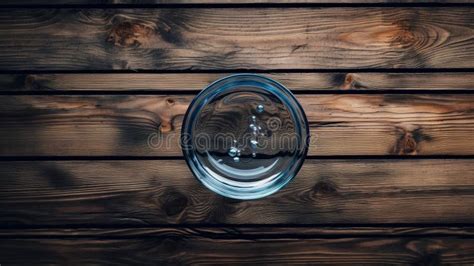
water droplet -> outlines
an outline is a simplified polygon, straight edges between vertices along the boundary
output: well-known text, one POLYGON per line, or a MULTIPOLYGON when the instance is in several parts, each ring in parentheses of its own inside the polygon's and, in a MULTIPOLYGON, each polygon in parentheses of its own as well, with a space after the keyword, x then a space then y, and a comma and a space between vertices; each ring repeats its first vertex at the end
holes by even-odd
POLYGON ((240 158, 239 157, 235 157, 233 158, 234 162, 239 162, 240 160, 240 158))
POLYGON ((251 145, 252 149, 258 148, 257 147, 258 141, 254 139, 253 139, 250 141, 251 145))
POLYGON ((260 104, 260 105, 257 106, 257 111, 258 113, 262 113, 264 110, 264 106, 260 104))
POLYGON ((254 151, 252 154, 252 157, 256 158, 254 157, 256 157, 256 153, 254 151))
POLYGON ((239 152, 240 154, 240 151, 235 147, 231 147, 228 152, 228 155, 232 157, 234 157, 238 155, 239 152))

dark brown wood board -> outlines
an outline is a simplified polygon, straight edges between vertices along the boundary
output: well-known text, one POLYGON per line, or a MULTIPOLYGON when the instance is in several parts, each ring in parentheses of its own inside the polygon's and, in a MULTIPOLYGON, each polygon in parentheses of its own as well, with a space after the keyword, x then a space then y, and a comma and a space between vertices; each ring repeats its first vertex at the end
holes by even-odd
POLYGON ((180 229, 166 228, 153 230, 137 228, 126 230, 62 230, 35 231, 26 236, 23 230, 17 232, 21 237, 12 238, 0 232, 2 239, 0 245, 3 262, 10 264, 27 264, 33 260, 37 264, 164 264, 169 265, 224 264, 279 264, 283 263, 298 264, 316 264, 330 265, 351 264, 441 265, 445 264, 460 265, 470 265, 474 260, 474 239, 450 235, 438 237, 429 236, 434 232, 448 234, 452 231, 456 234, 458 230, 446 229, 403 229, 399 230, 383 228, 367 229, 328 229, 331 235, 327 237, 326 229, 312 230, 296 228, 257 229, 257 233, 252 233, 256 228, 204 228, 180 229), (305 235, 293 232, 299 231, 305 235))
POLYGON ((255 1, 199 0, 110 0, 100 1, 78 0, 20 0, 0 2, 0 265, 87 264, 157 264, 161 265, 242 264, 474 265, 474 2, 469 0, 431 0, 420 2, 408 0, 259 0, 255 1), (178 142, 183 116, 192 98, 212 81, 234 73, 258 73, 279 81, 293 92, 307 114, 312 138, 307 159, 297 176, 282 190, 264 199, 247 201, 228 199, 209 191, 192 174, 184 161, 178 142), (157 146, 163 138, 171 139, 167 146, 157 146))
MULTIPOLYGON (((181 156, 181 149, 179 145, 181 122, 190 101, 194 95, 169 95, 82 95, 0 96, 0 120, 3 125, 0 129, 0 155, 8 156, 181 156)), ((474 155, 474 126, 473 122, 474 98, 472 94, 413 95, 409 94, 353 95, 312 95, 303 94, 297 96, 305 111, 309 121, 311 136, 309 156, 360 155, 474 155)))
POLYGON ((157 9, 0 9, 0 71, 21 70, 140 70, 233 70, 310 69, 340 69, 445 68, 474 68, 474 8, 468 7, 366 7, 362 8, 342 7, 325 8, 207 8, 157 9))
MULTIPOLYGON (((130 92, 130 94, 147 92, 152 93, 166 92, 172 94, 177 92, 193 94, 198 92, 214 81, 233 73, 126 73, 122 74, 118 73, 83 73, 61 74, 53 73, 51 74, 0 74, 0 93, 22 93, 26 94, 51 93, 120 93, 130 92)), ((474 73, 468 72, 397 73, 391 72, 346 72, 326 73, 322 72, 302 73, 291 73, 286 72, 276 73, 269 72, 262 75, 279 81, 295 93, 314 93, 323 92, 346 93, 357 92, 378 93, 404 91, 408 94, 418 91, 453 92, 468 92, 474 90, 474 73)))
POLYGON ((302 224, 310 225, 345 224, 414 224, 473 223, 474 189, 474 164, 469 160, 452 159, 448 160, 437 159, 405 160, 320 160, 308 159, 295 179, 277 194, 261 200, 247 201, 231 200, 212 193, 194 178, 182 160, 80 161, 0 162, 0 174, 2 178, 0 189, 0 224, 14 226, 18 225, 57 226, 64 224, 83 226, 90 224, 95 226, 189 224, 302 224))
POLYGON ((424 1, 410 0, 339 0, 241 0, 235 1, 237 0, 99 0, 52 0, 48 1, 44 0, 18 0, 1 3, 1 5, 8 6, 23 6, 27 7, 31 5, 48 6, 56 5, 67 6, 81 6, 86 5, 90 6, 117 5, 132 5, 136 6, 149 5, 156 5, 156 7, 167 5, 208 5, 212 4, 223 5, 249 5, 256 4, 281 5, 302 4, 348 4, 352 5, 357 4, 402 4, 425 5, 434 3, 443 4, 468 4, 474 2, 471 0, 428 0, 424 1))

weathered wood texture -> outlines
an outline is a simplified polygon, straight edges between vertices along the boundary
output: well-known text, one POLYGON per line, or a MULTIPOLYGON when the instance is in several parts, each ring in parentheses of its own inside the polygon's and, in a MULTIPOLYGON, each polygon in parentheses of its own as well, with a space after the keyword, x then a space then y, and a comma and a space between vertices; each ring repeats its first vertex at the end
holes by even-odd
POLYGON ((177 12, 172 9, 0 9, 0 70, 117 70, 136 69, 159 70, 263 69, 343 69, 366 68, 370 69, 389 68, 474 68, 474 7, 390 8, 373 7, 359 8, 334 8, 261 8, 181 9, 177 12))
MULTIPOLYGON (((13 4, 27 8, 0 9, 0 106, 0 156, 27 156, 22 161, 0 161, 0 264, 272 264, 345 264, 474 264, 474 230, 474 216, 474 165, 470 159, 474 154, 474 73, 474 6, 466 5, 386 7, 382 5, 363 6, 364 3, 413 3, 409 0, 357 0, 359 7, 346 6, 347 0, 258 0, 252 3, 269 3, 268 7, 254 6, 248 0, 191 0, 186 8, 178 8, 180 0, 108 1, 70 0, 64 1, 21 0, 0 3, 3 7, 13 4), (193 177, 182 158, 178 143, 182 117, 194 95, 213 80, 240 70, 265 72, 297 93, 310 122, 312 140, 308 158, 295 180, 277 193, 261 200, 246 201, 232 200, 213 194, 193 177), (173 8, 107 9, 107 4, 157 4, 176 4, 173 8), (195 4, 242 3, 244 7, 192 8, 195 4), (284 3, 307 3, 337 3, 317 8, 301 5, 285 8, 284 3), (78 8, 28 8, 28 4, 65 6, 82 5, 78 8), (392 156, 373 160, 359 155, 392 156), (316 156, 347 156, 352 159, 321 158, 316 156), (87 4, 100 5, 101 9, 81 8, 87 4), (161 138, 169 138, 164 146, 157 147, 161 138), (133 73, 129 70, 149 70, 149 73, 133 73), (451 159, 435 159, 439 156, 454 155, 451 159), (397 155, 414 155, 410 160, 397 155), (436 155, 430 159, 415 155, 436 155), (131 73, 112 73, 117 70, 131 73), (272 8, 272 3, 283 4, 272 8)), ((469 0, 430 0, 424 3, 474 3, 469 0)))
MULTIPOLYGON (((71 91, 78 92, 129 92, 134 93, 142 91, 156 91, 172 93, 178 91, 198 92, 212 82, 220 78, 230 75, 230 73, 215 74, 211 73, 141 74, 116 74, 0 74, 0 92, 20 92, 24 93, 51 92, 67 92, 71 91)), ((409 93, 414 90, 424 90, 428 92, 434 90, 463 90, 470 91, 474 90, 474 73, 469 72, 459 73, 446 72, 432 73, 362 73, 354 72, 344 73, 268 73, 262 74, 278 81, 294 92, 309 92, 329 90, 346 91, 364 91, 405 90, 409 93)))
POLYGON ((418 0, 237 0, 239 1, 233 0, 103 0, 99 1, 95 0, 48 0, 50 1, 42 0, 17 0, 13 1, 9 1, 0 3, 0 6, 13 6, 11 5, 19 6, 24 5, 26 8, 29 5, 42 5, 46 6, 53 5, 87 5, 92 6, 96 5, 113 4, 139 5, 156 4, 227 4, 290 4, 299 3, 334 4, 383 3, 411 3, 421 5, 419 4, 440 3, 473 3, 473 0, 425 0, 421 2, 418 0))
POLYGON ((361 227, 353 226, 267 226, 238 225, 226 226, 211 226, 200 225, 196 226, 184 226, 176 227, 172 226, 115 228, 62 228, 58 227, 42 228, 0 228, 0 239, 51 238, 93 238, 116 239, 151 238, 198 237, 203 237, 215 239, 255 239, 266 240, 283 238, 300 239, 333 238, 351 238, 360 237, 371 238, 394 237, 453 237, 474 238, 474 228, 471 226, 451 226, 447 227, 439 226, 398 227, 378 226, 374 227, 366 226, 361 227))
POLYGON ((209 191, 193 177, 182 160, 112 161, 48 161, 0 162, 0 224, 4 226, 27 225, 43 226, 74 225, 79 226, 122 225, 207 224, 319 224, 424 223, 436 224, 451 223, 474 223, 474 164, 469 160, 460 159, 456 160, 320 160, 308 159, 295 179, 286 187, 277 193, 264 199, 251 201, 229 200, 209 191))
MULTIPOLYGON (((109 233, 116 235, 116 230, 105 230, 84 232, 80 230, 69 230, 60 236, 46 237, 39 232, 37 237, 27 238, 22 237, 2 238, 0 242, 0 256, 4 264, 65 264, 69 265, 98 264, 146 264, 187 265, 216 264, 237 265, 248 264, 354 264, 439 265, 443 264, 470 265, 474 262, 474 239, 454 236, 446 237, 433 236, 421 238, 392 236, 388 238, 378 237, 369 237, 355 238, 350 236, 351 230, 340 230, 350 235, 338 238, 336 234, 329 238, 319 236, 294 234, 284 229, 269 230, 264 228, 256 235, 229 228, 205 230, 165 229, 133 229, 122 231, 118 237, 108 237, 109 233)), ((302 232, 309 231, 306 229, 295 229, 302 232)), ((430 228, 418 230, 430 232, 430 228)), ((21 236, 24 232, 17 231, 21 236)), ((374 229, 379 232, 384 230, 374 229)))
MULTIPOLYGON (((29 96, 25 95, 15 96, 0 96, 0 155, 5 156, 182 156, 179 144, 179 134, 183 116, 193 95, 149 95, 133 96, 127 95, 79 96, 45 95, 29 96)), ((384 94, 382 95, 297 95, 310 122, 311 136, 309 155, 474 155, 474 95, 470 94, 411 95, 407 94, 384 94)))

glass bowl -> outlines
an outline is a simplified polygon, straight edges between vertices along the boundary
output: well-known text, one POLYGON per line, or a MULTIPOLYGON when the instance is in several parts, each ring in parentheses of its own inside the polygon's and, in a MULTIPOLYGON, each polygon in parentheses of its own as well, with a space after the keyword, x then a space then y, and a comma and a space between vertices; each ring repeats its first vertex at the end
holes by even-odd
POLYGON ((255 199, 264 197, 274 193, 284 186, 297 174, 303 163, 308 150, 309 136, 308 122, 302 108, 291 92, 278 82, 262 76, 253 74, 237 74, 220 79, 211 84, 197 95, 189 106, 184 118, 181 135, 181 143, 183 154, 188 165, 195 177, 209 189, 221 195, 236 199, 255 199))

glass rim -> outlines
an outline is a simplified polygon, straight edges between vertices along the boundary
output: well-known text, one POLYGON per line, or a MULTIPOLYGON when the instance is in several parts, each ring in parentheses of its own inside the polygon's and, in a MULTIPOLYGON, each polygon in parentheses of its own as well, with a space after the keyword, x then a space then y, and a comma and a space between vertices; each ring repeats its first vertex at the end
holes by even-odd
POLYGON ((181 132, 181 138, 182 150, 184 158, 193 175, 197 179, 209 189, 223 196, 238 199, 248 200, 261 198, 274 193, 283 187, 297 175, 303 164, 308 151, 310 133, 307 118, 302 107, 290 90, 278 82, 270 78, 257 74, 251 74, 243 73, 226 76, 211 83, 202 90, 191 102, 184 116, 181 132), (290 113, 300 141, 295 155, 293 155, 293 163, 285 171, 280 173, 275 177, 264 182, 259 182, 260 186, 251 187, 230 185, 213 178, 204 168, 199 160, 193 151, 192 140, 194 125, 201 110, 205 106, 216 96, 229 91, 236 87, 242 86, 246 82, 255 82, 255 87, 270 93, 279 98, 290 113))

